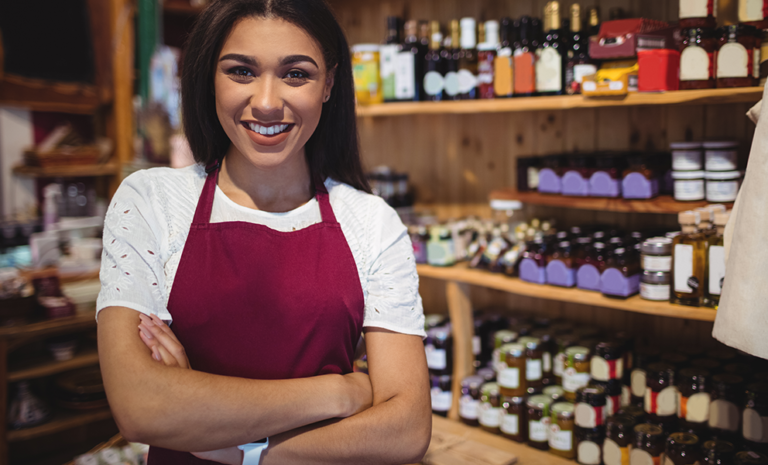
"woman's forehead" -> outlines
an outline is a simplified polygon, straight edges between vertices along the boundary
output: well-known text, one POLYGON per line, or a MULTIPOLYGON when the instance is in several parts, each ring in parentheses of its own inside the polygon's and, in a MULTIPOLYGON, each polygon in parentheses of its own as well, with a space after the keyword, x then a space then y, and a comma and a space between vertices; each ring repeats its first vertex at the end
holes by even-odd
POLYGON ((290 22, 277 18, 248 17, 236 22, 222 47, 219 57, 233 53, 252 56, 259 61, 291 55, 306 55, 314 58, 318 65, 322 66, 323 56, 322 50, 316 40, 303 29, 290 22))

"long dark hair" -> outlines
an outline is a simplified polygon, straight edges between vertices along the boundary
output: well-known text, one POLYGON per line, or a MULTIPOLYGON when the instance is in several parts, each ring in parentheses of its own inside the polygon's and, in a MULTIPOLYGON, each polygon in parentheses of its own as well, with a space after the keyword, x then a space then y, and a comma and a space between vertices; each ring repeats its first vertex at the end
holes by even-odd
POLYGON ((312 176, 330 177, 366 192, 371 192, 362 168, 356 123, 354 87, 349 47, 342 29, 325 0, 215 0, 199 15, 186 45, 181 80, 181 99, 184 130, 196 162, 206 165, 223 157, 231 143, 217 117, 214 92, 214 71, 223 43, 239 20, 249 17, 278 18, 289 22, 304 30, 317 41, 323 52, 326 67, 329 71, 336 65, 335 82, 328 102, 324 104, 317 128, 304 147, 312 176))

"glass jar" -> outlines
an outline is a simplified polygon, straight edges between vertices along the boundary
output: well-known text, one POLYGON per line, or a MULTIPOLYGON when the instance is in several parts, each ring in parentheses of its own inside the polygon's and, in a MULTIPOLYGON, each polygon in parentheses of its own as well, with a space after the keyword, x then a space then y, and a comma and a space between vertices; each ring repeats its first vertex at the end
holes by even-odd
POLYGON ((705 152, 705 170, 709 172, 714 171, 733 171, 738 169, 738 153, 739 143, 734 141, 716 141, 712 142, 705 142, 703 145, 705 152))
POLYGON ((604 465, 629 465, 629 447, 633 439, 633 433, 636 423, 635 418, 629 415, 615 415, 608 418, 606 423, 605 438, 602 448, 603 461, 604 465))
POLYGON ((674 180, 674 199, 677 201, 697 201, 704 200, 706 195, 704 179, 705 175, 704 171, 673 171, 672 176, 674 180))
POLYGON ((649 421, 654 423, 659 422, 666 422, 675 417, 677 413, 677 405, 678 397, 675 382, 675 367, 670 364, 662 362, 657 362, 647 366, 646 389, 644 402, 645 410, 649 415, 649 421))
POLYGON ((595 163, 596 167, 589 180, 589 188, 590 196, 615 198, 621 196, 621 174, 624 162, 623 158, 613 155, 599 155, 595 157, 595 163))
POLYGON ((603 381, 598 381, 592 380, 590 385, 603 388, 606 398, 606 416, 611 416, 618 413, 622 406, 621 400, 622 398, 622 386, 620 380, 614 379, 615 380, 603 381))
POLYGON ((511 440, 522 443, 528 441, 527 428, 527 409, 524 397, 502 397, 502 419, 500 429, 503 436, 511 440))
POLYGON ((642 406, 644 405, 645 392, 647 388, 647 375, 646 370, 648 365, 658 360, 661 354, 659 349, 647 347, 649 348, 636 349, 634 358, 635 366, 632 371, 631 376, 632 404, 642 406))
POLYGON ((733 465, 768 465, 768 456, 757 452, 751 451, 741 451, 736 454, 733 461, 733 465))
POLYGON ((710 394, 708 393, 710 376, 710 372, 700 368, 686 368, 679 371, 678 382, 678 416, 681 426, 684 431, 690 431, 698 433, 705 433, 708 426, 709 416, 709 409, 711 401, 710 394))
POLYGON ((493 434, 501 434, 500 427, 502 419, 503 411, 501 404, 501 398, 498 384, 494 383, 487 383, 482 385, 481 390, 481 402, 479 418, 479 423, 482 429, 493 434))
POLYGON ((671 433, 666 442, 664 465, 689 465, 700 464, 701 458, 699 437, 694 434, 683 432, 671 433))
POLYGON ((580 427, 590 429, 603 426, 607 417, 606 406, 607 402, 604 389, 599 386, 587 386, 579 388, 577 392, 575 414, 575 424, 580 427))
POLYGON ((576 451, 576 461, 581 465, 601 465, 603 461, 601 450, 604 442, 605 432, 603 428, 586 429, 575 426, 574 434, 577 442, 576 451))
POLYGON ((590 360, 590 351, 586 347, 580 346, 572 346, 565 350, 566 362, 566 367, 563 374, 563 388, 565 392, 565 398, 572 403, 576 400, 576 393, 579 388, 586 386, 589 382, 591 377, 590 360))
POLYGON ((452 405, 452 377, 449 375, 443 375, 441 376, 431 376, 431 402, 433 414, 444 417, 446 417, 452 405))
POLYGON ((542 237, 538 237, 526 243, 526 249, 522 256, 519 271, 520 280, 537 284, 546 284, 546 261, 547 247, 542 237))
POLYGON ((662 428, 653 424, 647 423, 639 424, 634 427, 634 437, 633 446, 630 452, 630 464, 660 463, 661 457, 665 449, 665 437, 662 428))
POLYGON ((547 257, 547 265, 546 270, 547 284, 563 287, 573 287, 576 282, 576 270, 572 244, 569 240, 565 240, 558 243, 551 255, 547 257))
POLYGON ((473 375, 463 379, 461 383, 461 395, 459 403, 459 415, 462 422, 470 426, 479 426, 479 413, 481 402, 481 394, 480 390, 485 381, 481 376, 473 375))
POLYGON ((525 355, 526 357, 526 365, 525 376, 528 394, 540 393, 543 388, 543 363, 544 351, 541 345, 540 339, 529 336, 519 338, 518 343, 525 345, 526 349, 525 355))
POLYGON ((717 2, 713 4, 713 0, 684 0, 679 2, 679 21, 678 26, 681 28, 712 28, 716 27, 717 8, 717 2))
POLYGON ((566 349, 573 346, 577 343, 579 336, 574 334, 563 334, 556 337, 555 342, 557 346, 557 353, 554 358, 553 363, 553 375, 556 384, 562 385, 563 380, 562 378, 566 366, 567 358, 565 353, 566 349))
MULTIPOLYGON (((692 27, 682 31, 683 41, 681 46, 680 69, 680 90, 707 89, 716 87, 715 74, 715 56, 719 46, 715 29, 708 27, 692 27)), ((676 170, 689 170, 702 168, 672 168, 676 170)))
POLYGON ((659 176, 655 169, 652 167, 650 158, 646 156, 640 156, 634 155, 629 157, 629 166, 624 172, 624 176, 622 182, 622 194, 625 199, 650 199, 656 197, 659 191, 659 176))
POLYGON ((740 24, 734 24, 721 29, 720 47, 717 56, 717 88, 738 87, 747 87, 756 86, 759 81, 759 52, 761 45, 761 39, 758 35, 757 29, 752 26, 740 24))
POLYGON ((408 229, 414 252, 416 263, 421 264, 427 264, 427 244, 429 237, 426 226, 421 225, 410 225, 408 229))
POLYGON ((505 356, 501 353, 501 347, 507 344, 514 343, 518 338, 518 332, 507 330, 499 330, 494 333, 493 341, 494 339, 494 349, 492 356, 493 369, 498 373, 503 370, 506 366, 505 356))
POLYGON ((452 339, 449 327, 437 327, 428 331, 427 334, 425 349, 427 364, 430 374, 437 376, 452 374, 452 339))
POLYGON ((651 301, 669 301, 670 297, 672 278, 672 273, 666 272, 644 271, 641 277, 640 284, 640 294, 641 298, 651 301))
POLYGON ((566 402, 562 402, 551 405, 551 420, 549 436, 549 452, 566 459, 573 459, 575 455, 574 448, 574 405, 566 402))
POLYGON ((455 247, 451 230, 447 227, 443 225, 435 225, 430 228, 430 238, 427 245, 427 256, 428 264, 434 266, 451 266, 455 264, 456 260, 455 251, 455 247))
POLYGON ((352 63, 355 93, 356 101, 361 105, 378 104, 383 102, 383 95, 379 70, 379 45, 375 44, 356 44, 351 47, 352 57, 352 63))
POLYGON ((741 406, 744 401, 744 381, 742 377, 730 374, 719 374, 712 377, 712 383, 709 425, 713 435, 717 435, 717 437, 729 440, 734 440, 738 439, 737 433, 739 429, 740 423, 741 406))
POLYGON ((623 359, 624 355, 622 346, 615 342, 600 342, 595 349, 595 353, 591 359, 591 376, 593 380, 601 381, 618 380, 622 379, 623 375, 623 359))
POLYGON ((616 297, 627 297, 639 292, 640 275, 641 271, 639 257, 633 250, 622 246, 615 249, 606 262, 606 268, 601 277, 601 292, 605 295, 616 297))
POLYGON ((735 449, 733 444, 729 442, 721 440, 711 440, 704 442, 702 448, 702 463, 708 465, 729 465, 733 463, 733 459, 735 455, 735 449))
POLYGON ((705 174, 706 180, 706 200, 709 202, 734 202, 738 194, 742 176, 740 171, 728 171, 724 172, 708 172, 705 174))
POLYGON ((527 383, 525 378, 526 368, 526 356, 525 347, 518 342, 513 344, 506 344, 501 347, 502 355, 505 361, 505 367, 499 371, 497 377, 500 390, 502 396, 512 397, 523 396, 527 394, 527 383))
POLYGON ((672 268, 672 240, 665 237, 653 237, 644 241, 641 247, 641 266, 643 270, 655 272, 671 272, 672 268))
POLYGON ((768 441, 768 413, 768 383, 764 382, 757 382, 748 385, 746 391, 746 404, 743 413, 742 431, 745 442, 752 448, 759 448, 764 450, 768 441))
MULTIPOLYGON (((670 148, 672 155, 672 169, 676 171, 692 171, 703 170, 704 166, 703 161, 703 144, 700 142, 676 142, 670 144, 670 148)), ((712 87, 714 87, 714 81, 712 81, 712 87)))
POLYGON ((552 402, 548 396, 544 395, 535 395, 528 398, 527 403, 528 435, 528 446, 541 450, 548 450, 549 446, 548 442, 550 421, 549 409, 552 402))
POLYGON ((564 397, 565 391, 561 386, 557 385, 551 385, 543 388, 543 394, 548 396, 552 399, 553 403, 561 402, 562 401, 567 401, 564 397))

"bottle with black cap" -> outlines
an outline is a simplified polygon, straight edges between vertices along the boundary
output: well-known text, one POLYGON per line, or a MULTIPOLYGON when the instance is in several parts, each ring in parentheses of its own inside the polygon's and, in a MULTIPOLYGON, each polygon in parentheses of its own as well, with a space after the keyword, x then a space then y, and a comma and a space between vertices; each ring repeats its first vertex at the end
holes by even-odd
POLYGON ((538 42, 536 32, 536 24, 540 24, 537 20, 527 16, 522 16, 519 21, 519 35, 515 43, 514 52, 514 92, 515 96, 532 96, 536 91, 536 52, 538 48, 538 42))
POLYGON ((515 40, 514 36, 515 32, 512 19, 505 17, 500 21, 500 43, 498 52, 494 61, 494 94, 496 98, 508 98, 513 96, 514 92, 513 46, 515 40))
POLYGON ((461 99, 478 99, 478 70, 477 41, 477 31, 475 18, 467 17, 461 19, 460 23, 461 29, 461 52, 459 58, 459 69, 458 73, 459 83, 459 94, 461 99))
POLYGON ((443 57, 445 61, 445 100, 460 100, 459 74, 459 62, 461 55, 461 33, 459 21, 454 19, 450 23, 450 44, 446 44, 444 48, 443 57))
POLYGON ((580 5, 576 3, 571 6, 571 11, 570 32, 567 45, 567 59, 565 69, 565 91, 570 95, 581 93, 581 85, 584 76, 594 74, 598 71, 588 52, 588 39, 586 31, 582 29, 581 10, 580 5))
POLYGON ((431 33, 429 49, 425 57, 425 72, 423 81, 424 95, 424 100, 431 101, 438 101, 443 100, 445 84, 445 61, 443 57, 442 41, 443 37, 440 28, 440 24, 437 20, 430 23, 431 33))
POLYGON ((395 86, 395 65, 398 53, 402 50, 400 31, 400 18, 395 16, 389 16, 387 19, 387 27, 388 33, 383 45, 380 48, 380 74, 382 82, 383 96, 385 102, 396 101, 395 86))
POLYGON ((565 49, 562 38, 560 7, 560 2, 555 0, 548 3, 545 9, 545 29, 540 47, 537 51, 536 72, 536 91, 542 95, 559 95, 564 93, 565 49))

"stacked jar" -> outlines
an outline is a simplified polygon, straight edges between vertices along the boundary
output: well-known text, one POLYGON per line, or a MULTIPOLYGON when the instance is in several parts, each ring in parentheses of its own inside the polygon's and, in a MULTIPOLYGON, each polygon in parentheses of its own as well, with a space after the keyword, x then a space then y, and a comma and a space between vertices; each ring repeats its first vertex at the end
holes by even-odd
POLYGON ((738 193, 742 176, 738 168, 738 142, 724 141, 722 142, 707 142, 703 144, 705 158, 706 200, 710 202, 735 202, 738 193))
POLYGON ((672 166, 673 170, 672 175, 674 182, 674 198, 678 201, 700 201, 705 199, 705 174, 703 170, 703 144, 700 142, 677 142, 670 144, 672 155, 672 166))
POLYGON ((429 329, 425 341, 425 352, 430 376, 432 409, 433 413, 440 416, 446 417, 453 401, 451 388, 453 367, 452 363, 453 345, 450 326, 446 325, 429 329))
POLYGON ((670 287, 672 279, 671 273, 672 267, 672 240, 665 237, 655 237, 645 240, 641 246, 641 261, 643 272, 640 285, 640 294, 643 299, 655 301, 668 301, 670 298, 670 287))

